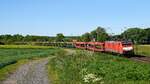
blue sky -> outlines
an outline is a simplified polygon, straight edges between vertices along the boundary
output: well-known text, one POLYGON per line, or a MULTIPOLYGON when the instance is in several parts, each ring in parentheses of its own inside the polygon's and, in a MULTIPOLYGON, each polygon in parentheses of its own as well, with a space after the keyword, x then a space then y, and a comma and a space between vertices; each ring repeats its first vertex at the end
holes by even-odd
POLYGON ((88 32, 93 30, 98 26, 100 26, 105 27, 108 33, 113 33, 118 34, 120 33, 128 27, 150 27, 150 0, 0 0, 0 34, 19 34, 28 35, 26 34, 35 35, 42 35, 53 36, 58 33, 63 33, 66 35, 80 35, 86 32, 88 32))

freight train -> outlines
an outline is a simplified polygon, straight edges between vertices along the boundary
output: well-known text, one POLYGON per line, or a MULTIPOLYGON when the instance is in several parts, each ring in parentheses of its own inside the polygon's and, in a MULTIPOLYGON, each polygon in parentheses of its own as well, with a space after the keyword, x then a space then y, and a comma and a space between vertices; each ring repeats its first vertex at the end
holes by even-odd
POLYGON ((134 54, 134 48, 132 42, 124 41, 106 41, 104 42, 74 42, 73 44, 75 47, 76 48, 88 50, 98 52, 110 52, 120 54, 134 54))
POLYGON ((121 54, 132 54, 133 56, 134 52, 134 47, 132 42, 126 41, 106 41, 104 42, 54 42, 48 43, 45 45, 50 46, 62 47, 71 48, 77 48, 81 49, 88 50, 96 52, 107 52, 121 54))

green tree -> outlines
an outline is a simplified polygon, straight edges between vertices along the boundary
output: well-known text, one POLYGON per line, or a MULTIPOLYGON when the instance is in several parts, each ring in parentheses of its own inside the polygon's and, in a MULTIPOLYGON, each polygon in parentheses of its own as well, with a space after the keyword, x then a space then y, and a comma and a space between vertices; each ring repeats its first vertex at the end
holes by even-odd
POLYGON ((63 42, 65 37, 62 33, 58 33, 56 36, 56 42, 63 42))
POLYGON ((1 35, 1 42, 4 43, 9 44, 13 42, 13 36, 9 34, 5 34, 7 35, 1 35))
POLYGON ((130 28, 128 29, 121 34, 122 38, 125 40, 131 40, 135 42, 136 43, 141 43, 145 38, 146 40, 146 33, 144 29, 138 28, 130 28))
POLYGON ((24 37, 22 35, 16 34, 12 36, 13 41, 16 42, 21 42, 22 41, 24 37))
POLYGON ((121 35, 114 35, 110 37, 109 36, 109 40, 114 41, 121 41, 122 39, 121 35))
POLYGON ((144 31, 145 34, 144 43, 150 44, 150 28, 146 28, 145 30, 144 28, 145 32, 144 31))
POLYGON ((91 35, 92 39, 95 39, 95 41, 104 41, 108 40, 108 36, 109 37, 104 28, 100 27, 97 27, 97 29, 91 32, 91 35))
POLYGON ((96 30, 93 30, 91 33, 92 40, 96 40, 97 42, 97 34, 96 30))
POLYGON ((83 34, 81 38, 83 39, 81 40, 87 42, 91 41, 91 37, 90 33, 86 33, 84 34, 83 34))

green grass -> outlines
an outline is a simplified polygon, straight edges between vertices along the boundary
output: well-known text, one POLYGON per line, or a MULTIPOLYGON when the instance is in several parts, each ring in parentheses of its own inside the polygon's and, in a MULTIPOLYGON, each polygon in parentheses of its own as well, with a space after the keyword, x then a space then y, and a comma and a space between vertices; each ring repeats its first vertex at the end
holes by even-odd
POLYGON ((77 50, 77 52, 76 54, 68 55, 64 53, 61 53, 61 55, 59 55, 51 60, 50 59, 49 66, 49 71, 53 71, 54 73, 49 73, 50 75, 52 74, 53 78, 53 83, 56 84, 97 84, 103 84, 101 83, 108 84, 149 84, 150 82, 150 65, 145 63, 135 62, 118 56, 114 56, 106 54, 100 53, 92 53, 87 51, 83 51, 77 50))
POLYGON ((48 75, 49 79, 50 79, 52 84, 63 84, 59 81, 59 77, 60 75, 55 68, 56 67, 60 67, 56 65, 52 65, 55 64, 56 61, 53 61, 57 58, 62 57, 66 55, 67 54, 65 50, 63 49, 59 49, 59 52, 58 50, 59 53, 55 53, 55 57, 50 59, 48 66, 47 64, 48 75))
POLYGON ((4 79, 8 76, 8 74, 15 70, 19 65, 25 63, 24 61, 19 61, 22 60, 32 60, 38 58, 52 56, 56 54, 57 52, 58 54, 59 48, 53 48, 40 46, 36 47, 38 46, 34 47, 36 46, 20 46, 12 45, 14 46, 10 45, 11 46, 5 45, 7 46, 0 47, 0 81, 4 79))
POLYGON ((25 59, 21 59, 23 60, 16 61, 18 62, 13 64, 3 67, 5 68, 0 69, 0 81, 5 80, 8 76, 8 75, 12 73, 20 66, 25 63, 29 62, 31 60, 25 59))
POLYGON ((135 48, 135 53, 141 55, 150 56, 150 45, 137 45, 133 48, 135 48))
POLYGON ((53 48, 49 49, 25 49, 21 48, 23 49, 0 49, 0 68, 1 68, 7 65, 12 64, 17 62, 17 60, 24 59, 32 59, 34 57, 46 57, 54 54, 56 50, 56 49, 53 48))

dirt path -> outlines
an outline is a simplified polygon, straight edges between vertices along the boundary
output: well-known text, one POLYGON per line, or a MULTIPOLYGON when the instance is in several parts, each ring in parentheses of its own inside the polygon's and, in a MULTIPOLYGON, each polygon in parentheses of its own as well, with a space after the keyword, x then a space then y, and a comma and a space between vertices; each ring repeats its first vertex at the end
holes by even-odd
POLYGON ((50 58, 44 58, 46 59, 42 59, 31 62, 22 66, 14 73, 5 81, 4 80, 3 84, 50 84, 50 82, 48 78, 46 68, 46 64, 48 63, 49 59, 50 58))
MULTIPOLYGON (((29 63, 23 65, 11 75, 10 76, 7 80, 3 81, 3 83, 1 84, 50 84, 51 81, 48 79, 48 77, 46 69, 46 65, 51 58, 56 57, 54 56, 52 57, 46 58, 38 60, 33 61, 29 63)), ((70 55, 76 53, 76 51, 71 49, 65 49, 65 51, 69 52, 66 54, 70 55)))

